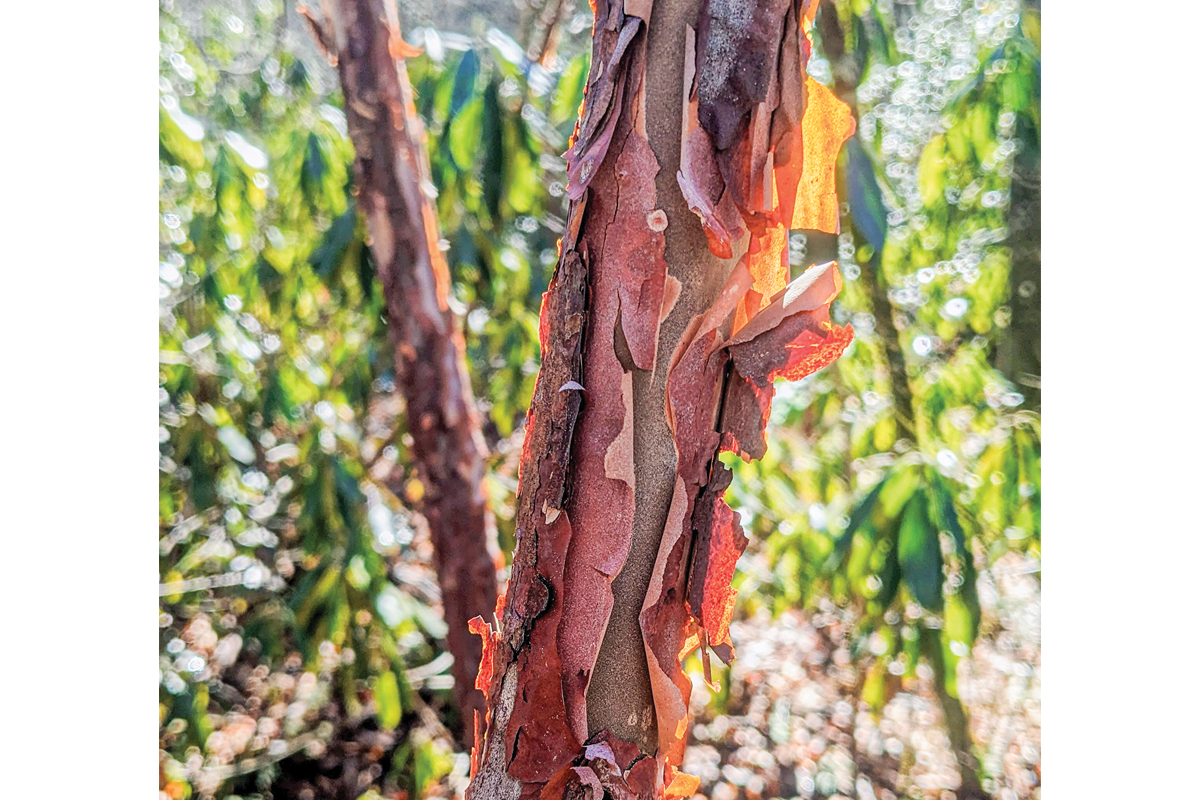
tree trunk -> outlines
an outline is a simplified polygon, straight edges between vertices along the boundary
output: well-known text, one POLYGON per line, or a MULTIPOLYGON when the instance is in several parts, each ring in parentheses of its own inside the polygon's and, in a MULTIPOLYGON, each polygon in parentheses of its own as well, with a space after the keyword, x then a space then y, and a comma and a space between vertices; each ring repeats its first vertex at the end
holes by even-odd
POLYGON ((447 645, 454 658, 455 695, 463 718, 464 741, 472 737, 475 712, 484 713, 485 697, 473 687, 482 651, 480 642, 467 628, 471 617, 493 614, 497 596, 495 531, 483 484, 485 451, 463 358, 463 340, 447 304, 449 273, 439 248, 435 213, 427 192, 430 182, 423 127, 416 113, 403 57, 411 53, 400 37, 395 4, 384 0, 327 0, 323 9, 329 28, 318 28, 318 36, 337 62, 349 132, 356 151, 357 203, 366 223, 383 290, 395 351, 396 384, 405 398, 407 429, 413 440, 412 453, 423 491, 418 507, 429 524, 448 632, 447 645))
POLYGON ((541 316, 542 366, 528 419, 517 505, 517 547, 499 631, 473 620, 486 645, 478 685, 488 692, 488 719, 473 756, 472 798, 565 797, 684 797, 693 794, 698 781, 678 772, 687 735, 689 683, 680 661, 699 646, 707 669, 709 647, 728 662, 734 562, 747 544, 736 515, 722 499, 732 475, 716 457, 723 450, 761 458, 775 377, 797 379, 834 361, 848 344, 853 331, 830 324, 828 309, 841 284, 835 264, 820 265, 788 284, 787 229, 838 230, 833 163, 853 124, 845 106, 803 74, 814 4, 792 0, 597 0, 588 90, 568 158, 568 224, 541 316))
MULTIPOLYGON (((869 300, 877 334, 883 344, 892 391, 892 405, 899 436, 907 435, 915 440, 917 433, 917 413, 904 355, 894 317, 895 310, 888 296, 888 285, 882 269, 882 250, 875 249, 864 272, 861 285, 869 300)), ((820 34, 823 53, 830 62, 834 78, 834 93, 850 108, 855 121, 859 115, 855 93, 862 76, 853 54, 846 51, 845 39, 835 6, 824 6, 817 16, 815 23, 820 34)))
POLYGON ((1006 377, 1019 387, 1026 397, 1026 407, 1040 410, 1040 317, 1041 221, 1040 146, 1039 133, 1028 119, 1021 115, 1017 120, 1015 140, 1023 146, 1015 156, 1008 221, 1009 236, 1007 241, 1011 255, 1009 302, 1012 314, 1009 330, 997 345, 996 364, 1006 377))

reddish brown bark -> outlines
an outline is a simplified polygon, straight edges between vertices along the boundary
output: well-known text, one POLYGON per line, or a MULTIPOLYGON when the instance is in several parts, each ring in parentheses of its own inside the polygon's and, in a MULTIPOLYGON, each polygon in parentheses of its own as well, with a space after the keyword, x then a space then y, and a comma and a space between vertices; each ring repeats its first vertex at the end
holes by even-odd
POLYGON ((690 686, 680 661, 699 647, 729 661, 734 565, 747 541, 723 495, 732 475, 717 458, 723 448, 750 458, 761 456, 775 378, 797 379, 833 362, 848 345, 852 331, 831 325, 828 307, 842 285, 835 264, 814 268, 789 284, 786 241, 789 226, 837 231, 832 159, 852 127, 844 106, 804 75, 813 6, 799 0, 597 0, 588 90, 568 159, 570 209, 558 267, 542 305, 543 364, 529 415, 517 507, 517 546, 500 631, 474 621, 489 649, 478 683, 488 691, 489 719, 475 751, 469 798, 666 798, 691 796, 697 780, 678 772, 686 739, 690 686))
POLYGON ((454 658, 453 674, 467 741, 473 736, 475 712, 484 712, 484 697, 474 686, 482 650, 479 638, 469 631, 468 621, 477 616, 491 617, 497 598, 494 522, 487 506, 484 484, 484 446, 463 359, 463 340, 447 303, 448 271, 440 250, 434 208, 423 188, 430 186, 423 127, 415 110, 403 58, 411 53, 400 37, 395 4, 386 0, 329 0, 322 4, 328 27, 318 29, 337 62, 349 131, 356 153, 357 204, 366 222, 386 301, 387 314, 395 347, 396 384, 404 397, 413 458, 424 491, 418 505, 429 524, 448 632, 447 645, 454 658))

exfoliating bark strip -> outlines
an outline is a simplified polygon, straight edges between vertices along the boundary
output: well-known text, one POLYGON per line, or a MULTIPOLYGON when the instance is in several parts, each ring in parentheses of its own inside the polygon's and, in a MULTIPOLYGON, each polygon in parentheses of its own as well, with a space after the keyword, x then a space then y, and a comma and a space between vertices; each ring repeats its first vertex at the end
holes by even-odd
MULTIPOLYGON (((491 713, 476 763, 482 773, 503 771, 504 775, 480 776, 496 791, 534 798, 550 787, 561 796, 570 781, 596 788, 595 780, 619 793, 629 764, 615 771, 580 756, 588 739, 586 690, 613 603, 611 583, 628 554, 633 520, 632 369, 653 369, 664 303, 679 292, 667 279, 663 212, 655 208, 655 179, 660 167, 646 139, 642 93, 647 19, 627 14, 621 1, 597 3, 592 66, 587 83, 587 99, 568 154, 570 208, 558 266, 542 304, 541 331, 543 362, 528 418, 517 512, 517 545, 502 626, 505 647, 498 648, 488 682, 491 713)), ((635 770, 645 791, 628 796, 652 796, 660 770, 643 765, 635 770)), ((649 3, 634 3, 640 10, 648 16, 649 3)))
POLYGON ((776 377, 797 380, 833 362, 849 344, 853 329, 831 325, 828 308, 842 286, 836 264, 817 266, 788 285, 788 227, 838 231, 834 170, 838 150, 854 128, 846 106, 805 75, 815 2, 705 0, 694 34, 688 30, 678 186, 702 225, 712 254, 730 258, 735 243, 748 231, 745 253, 712 307, 695 319, 670 359, 666 414, 677 452, 677 483, 641 621, 654 694, 664 775, 682 763, 691 682, 682 670, 681 660, 703 643, 706 678, 709 647, 728 663, 733 654, 728 632, 736 595, 730 585, 737 560, 747 543, 738 518, 722 497, 732 475, 716 458, 723 448, 750 460, 762 456, 776 377))
POLYGON ((837 223, 832 167, 839 147, 852 128, 804 72, 815 0, 705 0, 684 44, 680 163, 670 165, 684 200, 700 221, 710 252, 724 260, 740 254, 718 295, 693 314, 680 339, 659 343, 660 327, 681 296, 681 281, 668 273, 667 223, 656 181, 661 166, 646 131, 646 63, 651 0, 597 0, 586 99, 567 155, 569 212, 556 272, 542 303, 541 329, 543 361, 528 419, 517 507, 517 546, 499 632, 480 622, 472 627, 492 643, 478 681, 488 688, 489 714, 473 760, 472 798, 613 799, 690 798, 699 780, 679 772, 686 742, 691 684, 681 662, 703 644, 706 670, 709 648, 728 663, 733 656, 729 630, 735 603, 731 580, 747 539, 723 495, 733 476, 717 457, 723 449, 761 458, 776 378, 797 379, 835 361, 850 341, 852 330, 831 325, 828 308, 842 286, 835 264, 813 268, 788 284, 787 235, 798 219, 834 233, 837 223), (635 482, 635 380, 637 374, 665 378, 665 416, 676 454, 673 493, 638 621, 648 668, 658 737, 656 754, 647 754, 608 731, 588 730, 587 691, 614 606, 611 581, 621 572, 633 541, 635 482))

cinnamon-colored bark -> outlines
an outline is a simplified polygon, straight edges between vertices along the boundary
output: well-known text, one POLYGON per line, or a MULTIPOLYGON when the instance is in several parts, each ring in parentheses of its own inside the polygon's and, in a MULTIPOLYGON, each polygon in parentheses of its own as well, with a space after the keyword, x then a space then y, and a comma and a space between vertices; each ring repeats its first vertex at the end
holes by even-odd
POLYGON ((592 63, 585 100, 568 159, 568 226, 540 318, 543 364, 529 415, 517 507, 517 550, 499 631, 474 620, 488 648, 477 684, 487 688, 489 715, 473 756, 470 798, 613 798, 645 800, 691 796, 698 782, 679 771, 686 739, 691 682, 680 663, 692 651, 732 659, 729 625, 736 597, 730 582, 746 538, 723 496, 732 474, 717 458, 722 449, 760 458, 776 378, 798 379, 836 360, 853 334, 829 321, 829 306, 842 284, 835 264, 820 265, 790 283, 786 244, 789 227, 837 231, 833 165, 840 145, 854 128, 844 105, 804 74, 815 3, 804 0, 596 0, 592 63))
POLYGON ((453 675, 466 741, 473 737, 475 712, 484 713, 484 697, 474 686, 482 650, 479 638, 469 631, 468 621, 475 616, 491 617, 497 597, 494 523, 487 505, 484 484, 484 446, 463 359, 463 340, 447 303, 448 270, 437 244, 439 238, 433 206, 425 190, 430 184, 423 128, 415 110, 403 58, 413 53, 400 37, 395 4, 386 0, 329 0, 322 4, 326 22, 323 39, 337 62, 349 132, 356 151, 357 204, 366 221, 384 295, 395 351, 396 383, 405 400, 407 428, 412 438, 412 453, 423 490, 419 505, 431 532, 448 634, 447 646, 454 657, 453 675))

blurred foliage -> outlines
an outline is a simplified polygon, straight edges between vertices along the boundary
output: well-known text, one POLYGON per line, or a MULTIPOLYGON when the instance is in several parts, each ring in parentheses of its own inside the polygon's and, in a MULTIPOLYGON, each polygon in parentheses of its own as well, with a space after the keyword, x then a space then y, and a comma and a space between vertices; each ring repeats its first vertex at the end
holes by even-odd
MULTIPOLYGON (((335 73, 314 51, 307 32, 280 0, 188 4, 161 0, 160 65, 160 712, 161 788, 169 797, 337 794, 327 781, 366 781, 368 796, 445 794, 466 778, 465 754, 452 752, 449 668, 428 539, 411 509, 413 477, 378 282, 353 201, 352 158, 335 73)), ((844 232, 830 245, 847 279, 834 316, 855 326, 857 340, 837 364, 796 385, 780 384, 763 461, 736 465, 730 499, 772 566, 770 573, 739 572, 740 607, 806 605, 831 597, 860 615, 859 652, 870 665, 862 696, 879 709, 925 657, 954 697, 956 668, 982 630, 974 576, 1013 549, 1035 564, 1040 552, 1040 421, 1036 395, 997 367, 997 348, 1013 336, 1011 260, 1007 243, 1014 159, 1038 150, 1040 65, 1037 17, 1013 0, 906 5, 868 0, 828 0, 843 40, 839 57, 818 32, 812 74, 852 86, 859 127, 839 161, 844 232)), ((404 34, 426 54, 406 62, 425 123, 440 227, 490 452, 489 486, 504 551, 512 551, 517 454, 538 364, 537 315, 564 223, 565 152, 586 79, 589 13, 577 2, 553 53, 536 62, 506 33, 477 25, 469 35, 419 27, 404 34)), ((791 255, 797 269, 814 262, 824 246, 817 235, 794 234, 791 255)))
MULTIPOLYGON (((284 761, 333 759, 344 776, 348 753, 378 786, 422 797, 453 769, 462 777, 467 767, 439 720, 452 721, 444 633, 428 541, 409 508, 412 475, 401 405, 392 390, 392 359, 379 284, 353 200, 353 158, 334 72, 314 54, 305 31, 279 1, 186 5, 166 0, 161 4, 160 97, 160 709, 163 791, 173 798, 293 790, 284 761), (366 749, 358 731, 379 734, 366 749)), ((430 54, 407 62, 421 115, 426 119, 439 218, 454 282, 452 303, 466 323, 467 358, 494 452, 513 449, 502 440, 519 432, 538 367, 537 312, 562 228, 563 152, 581 97, 585 60, 563 61, 564 76, 513 54, 513 42, 495 30, 476 38, 416 30, 430 54)), ((515 475, 498 454, 491 486, 502 536, 511 544, 515 475)))

